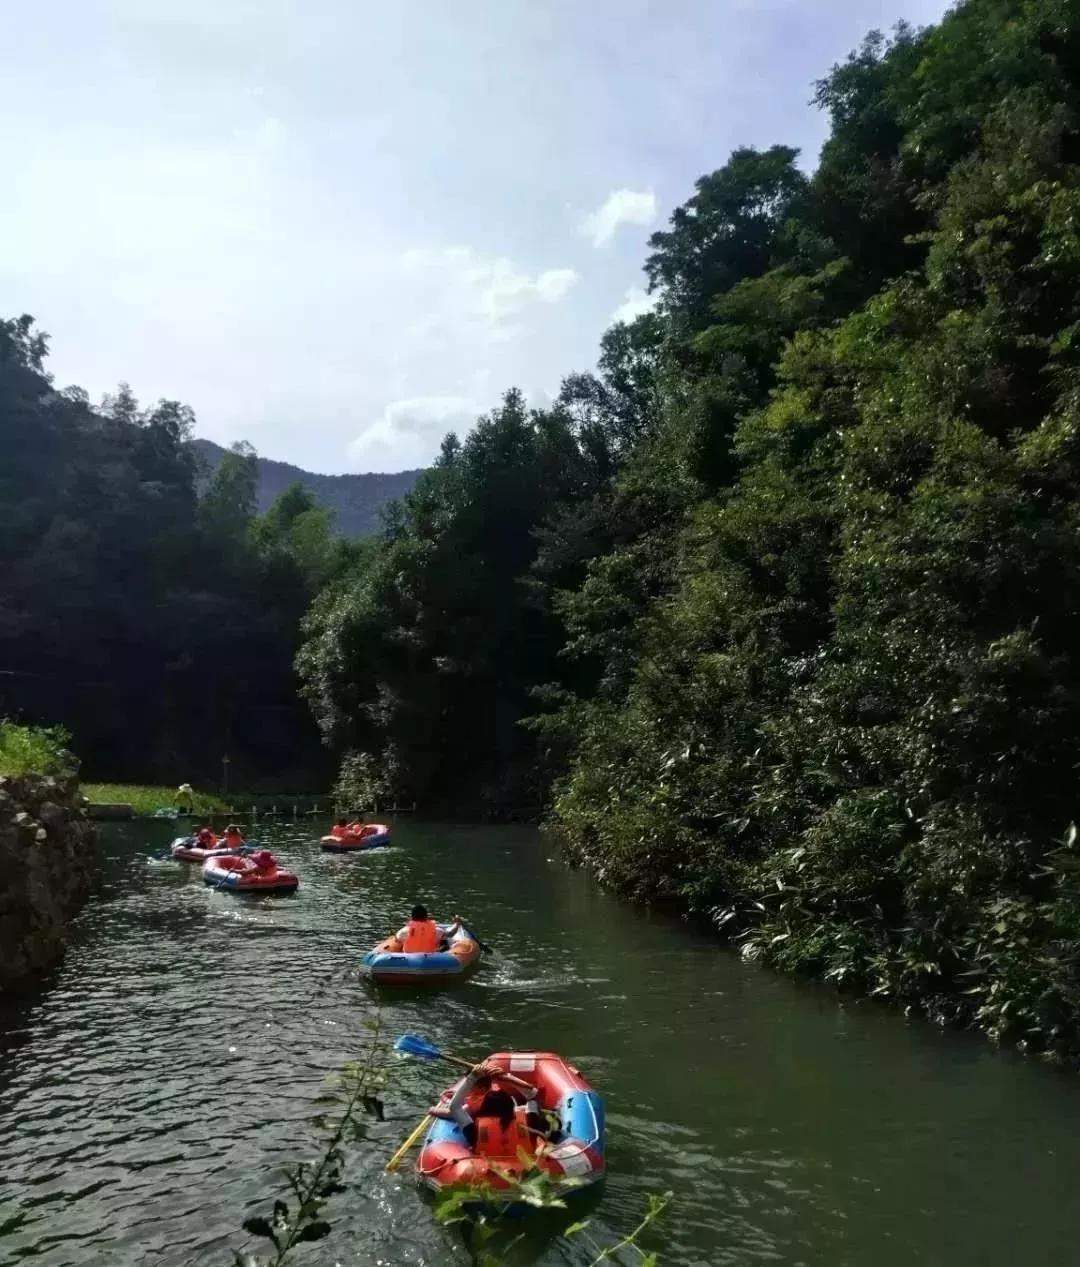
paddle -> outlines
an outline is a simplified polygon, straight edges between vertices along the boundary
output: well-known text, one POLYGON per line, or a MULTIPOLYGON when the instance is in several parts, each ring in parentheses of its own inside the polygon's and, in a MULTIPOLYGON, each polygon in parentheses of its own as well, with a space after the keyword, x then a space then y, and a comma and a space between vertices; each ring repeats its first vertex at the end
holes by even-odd
POLYGON ((385 1166, 385 1172, 393 1172, 397 1170, 401 1162, 412 1147, 417 1141, 427 1126, 430 1116, 430 1112, 425 1114, 417 1126, 385 1166))
POLYGON ((219 882, 214 885, 214 891, 219 890, 226 885, 229 879, 234 875, 238 874, 237 872, 231 869, 226 869, 224 874, 219 882))
POLYGON ((480 948, 482 953, 487 954, 493 953, 491 947, 482 941, 480 939, 471 928, 463 923, 461 923, 461 927, 464 932, 477 943, 480 948))
MULTIPOLYGON (((471 1070, 475 1068, 475 1062, 442 1051, 431 1043, 417 1035, 406 1032, 394 1042, 394 1050, 406 1054, 429 1060, 442 1060, 471 1070)), ((417 1127, 386 1166, 387 1171, 395 1170, 402 1159, 421 1134, 431 1114, 430 1109, 417 1127)), ((535 1090, 511 1073, 501 1073, 500 1077, 523 1088, 535 1090)))
MULTIPOLYGON (((399 1037, 394 1044, 395 1051, 429 1060, 441 1059, 471 1069, 473 1062, 443 1052, 430 1043, 416 1035, 407 1033, 399 1037)), ((430 1109, 414 1130, 389 1161, 385 1168, 387 1172, 395 1172, 402 1160, 424 1131, 431 1116, 430 1109)))
POLYGON ((165 852, 157 854, 148 855, 149 860, 157 862, 176 861, 176 860, 171 850, 179 843, 189 847, 193 843, 194 837, 185 837, 173 842, 165 852))
POLYGON ((394 1044, 394 1050, 406 1054, 416 1056, 423 1059, 433 1060, 440 1059, 470 1069, 474 1067, 475 1062, 443 1052, 426 1040, 414 1034, 406 1033, 399 1037, 394 1044))

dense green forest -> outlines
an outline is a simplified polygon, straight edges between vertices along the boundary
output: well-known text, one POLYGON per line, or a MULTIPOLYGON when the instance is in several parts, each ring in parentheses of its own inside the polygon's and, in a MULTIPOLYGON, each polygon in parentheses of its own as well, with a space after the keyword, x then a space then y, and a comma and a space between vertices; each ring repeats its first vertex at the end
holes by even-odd
POLYGON ((199 497, 190 411, 172 401, 143 410, 125 387, 95 409, 80 389, 56 390, 45 370, 46 340, 26 317, 0 323, 0 659, 0 717, 63 723, 72 733, 87 777, 176 781, 187 778, 219 785, 225 754, 246 786, 319 786, 327 776, 316 729, 297 700, 293 666, 299 623, 314 593, 353 558, 354 547, 331 536, 330 516, 302 489, 287 490, 263 516, 255 515, 255 456, 242 447, 226 456, 199 497))
POLYGON ((44 370, 45 342, 26 318, 0 325, 0 711, 70 727, 86 770, 98 776, 215 775, 224 751, 263 782, 317 774, 317 731, 354 801, 386 793, 440 812, 505 816, 544 811, 564 830, 572 855, 622 892, 696 912, 741 941, 745 954, 964 1020, 1053 1052, 1080 1057, 1080 852, 1073 827, 1080 707, 1080 502, 1080 0, 968 0, 934 28, 873 35, 814 89, 831 127, 816 170, 807 176, 793 148, 737 149, 652 236, 644 267, 657 307, 603 336, 596 373, 571 373, 551 409, 530 409, 515 390, 385 511, 379 534, 353 543, 333 538, 328 513, 295 487, 257 515, 253 454, 236 451, 200 486, 185 408, 169 401, 144 411, 124 389, 95 409, 78 390, 56 391, 44 370), (294 668, 315 723, 298 711, 294 668))
POLYGON ((790 147, 735 151, 652 238, 645 268, 657 309, 604 336, 597 374, 572 374, 551 410, 529 410, 514 392, 462 442, 450 436, 436 465, 398 506, 377 542, 316 598, 298 663, 319 727, 356 776, 433 806, 504 813, 547 801, 575 856, 624 892, 701 912, 741 939, 746 954, 930 1008, 1055 1052, 1080 1053, 1080 855, 1074 837, 1080 578, 1080 8, 1074 0, 969 0, 932 29, 873 36, 815 87, 832 126, 816 171, 808 178, 790 147))

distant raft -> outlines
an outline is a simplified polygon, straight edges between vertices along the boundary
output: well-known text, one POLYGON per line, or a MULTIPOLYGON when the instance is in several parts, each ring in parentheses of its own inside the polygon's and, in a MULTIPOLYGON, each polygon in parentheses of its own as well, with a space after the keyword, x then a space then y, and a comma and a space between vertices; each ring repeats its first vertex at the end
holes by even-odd
POLYGON ((223 842, 223 838, 214 837, 216 842, 211 849, 198 845, 196 835, 174 839, 169 850, 174 861, 203 862, 210 858, 232 856, 237 855, 253 847, 249 844, 234 846, 226 846, 223 842))
POLYGON ((328 852, 342 853, 360 851, 389 845, 391 836, 389 824, 367 824, 357 829, 347 829, 336 834, 332 833, 321 838, 321 848, 328 852))
POLYGON ((445 983, 463 978, 475 967, 481 952, 480 943, 470 931, 463 927, 450 938, 447 949, 433 952, 404 952, 401 941, 394 934, 365 955, 362 962, 374 980, 381 984, 396 986, 404 986, 445 983))
MULTIPOLYGON (((474 1190, 477 1202, 499 1204, 499 1194, 536 1168, 576 1189, 600 1183, 606 1171, 604 1101, 575 1067, 553 1051, 498 1052, 488 1059, 510 1074, 536 1088, 536 1107, 549 1127, 543 1140, 527 1128, 527 1107, 517 1082, 494 1080, 489 1087, 509 1091, 518 1104, 511 1128, 495 1131, 481 1128, 475 1148, 470 1145, 461 1126, 453 1120, 433 1118, 416 1165, 417 1179, 433 1190, 456 1187, 474 1190)), ((474 1117, 488 1087, 476 1086, 465 1106, 474 1117)), ((446 1108, 457 1085, 444 1091, 439 1107, 446 1108)))
POLYGON ((203 865, 202 874, 205 883, 230 892, 239 893, 283 894, 295 892, 299 885, 298 877, 294 873, 280 867, 272 860, 269 866, 260 867, 251 859, 233 856, 210 857, 203 865))

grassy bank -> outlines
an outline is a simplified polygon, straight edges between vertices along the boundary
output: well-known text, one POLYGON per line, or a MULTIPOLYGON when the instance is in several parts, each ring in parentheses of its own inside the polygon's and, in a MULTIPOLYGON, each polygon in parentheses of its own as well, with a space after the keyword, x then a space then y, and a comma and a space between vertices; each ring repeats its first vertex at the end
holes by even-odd
MULTIPOLYGON (((109 783, 84 783, 82 789, 83 793, 92 803, 119 803, 132 805, 137 814, 152 814, 156 809, 176 807, 176 790, 162 786, 109 783)), ((195 814, 208 814, 227 811, 230 807, 222 798, 214 795, 197 792, 194 799, 195 814)))
MULTIPOLYGON (((284 792, 267 794, 231 793, 226 796, 196 790, 194 800, 194 815, 207 817, 234 814, 238 816, 248 813, 253 809, 262 814, 274 812, 292 813, 294 805, 302 812, 310 812, 314 809, 324 809, 328 816, 333 810, 329 796, 317 796, 284 792)), ((93 803, 120 803, 132 805, 136 813, 142 815, 152 814, 156 809, 176 807, 176 789, 164 786, 90 782, 82 785, 83 794, 93 803)))

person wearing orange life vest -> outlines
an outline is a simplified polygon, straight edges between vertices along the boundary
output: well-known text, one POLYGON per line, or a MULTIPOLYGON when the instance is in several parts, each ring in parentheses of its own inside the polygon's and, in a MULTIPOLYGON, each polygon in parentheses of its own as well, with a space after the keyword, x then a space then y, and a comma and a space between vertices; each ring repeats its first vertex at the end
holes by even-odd
POLYGON ((452 1119, 459 1125, 469 1146, 479 1156, 492 1159, 517 1160, 521 1151, 532 1157, 541 1152, 547 1140, 544 1119, 539 1109, 536 1088, 511 1074, 505 1072, 494 1061, 484 1061, 474 1067, 462 1081, 445 1109, 437 1107, 430 1110, 433 1116, 452 1119), (477 1084, 497 1080, 516 1088, 525 1098, 524 1104, 517 1103, 509 1091, 495 1086, 487 1090, 475 1112, 471 1114, 465 1103, 477 1084))
POLYGON ((426 907, 420 903, 412 908, 409 922, 398 931, 396 937, 402 944, 402 950, 406 953, 434 953, 438 951, 442 942, 455 934, 462 927, 459 917, 455 916, 451 926, 441 926, 430 918, 426 907))
POLYGON ((241 830, 236 824, 229 824, 225 830, 223 841, 224 846, 228 848, 236 848, 246 844, 245 839, 241 830))
POLYGON ((215 849, 218 843, 218 839, 209 826, 205 825, 199 829, 196 838, 196 843, 199 848, 206 849, 215 849))
POLYGON ((351 830, 345 817, 342 817, 337 820, 331 828, 330 835, 336 839, 340 840, 349 835, 351 830))
POLYGON ((249 860, 250 867, 258 874, 263 875, 276 870, 276 860, 273 854, 265 849, 260 849, 253 854, 249 860))

